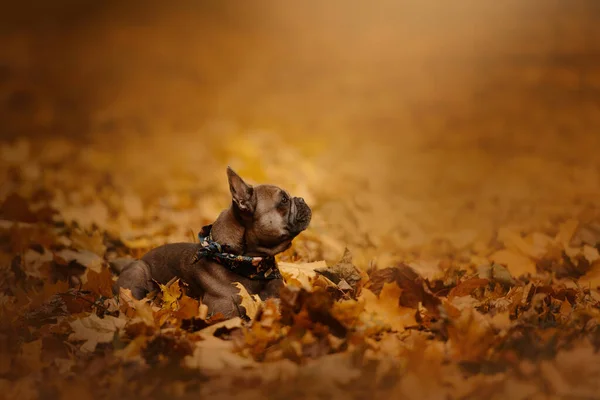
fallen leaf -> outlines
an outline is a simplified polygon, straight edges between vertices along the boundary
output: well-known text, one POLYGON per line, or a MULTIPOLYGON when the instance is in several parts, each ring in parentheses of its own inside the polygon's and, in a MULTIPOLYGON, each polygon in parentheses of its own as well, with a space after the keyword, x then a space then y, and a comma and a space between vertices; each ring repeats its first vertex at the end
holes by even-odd
POLYGON ((75 262, 99 274, 102 272, 102 268, 105 263, 101 257, 94 253, 86 250, 77 251, 66 249, 55 253, 55 255, 63 259, 68 263, 71 262, 75 262))
POLYGON ((87 290, 100 295, 104 297, 109 298, 113 296, 112 290, 113 282, 113 276, 109 268, 105 267, 99 273, 93 270, 89 270, 86 274, 87 278, 83 286, 83 290, 87 290))
POLYGON ((346 248, 341 260, 336 264, 332 266, 323 268, 316 268, 315 271, 323 275, 341 288, 340 284, 342 281, 348 288, 358 293, 362 279, 366 281, 367 276, 358 269, 352 262, 352 253, 346 248))
POLYGON ((85 232, 81 229, 75 229, 70 233, 70 238, 74 247, 79 250, 89 250, 93 252, 98 256, 103 257, 105 253, 107 248, 104 242, 104 238, 99 230, 95 230, 90 233, 85 232))
POLYGON ((244 307, 247 316, 252 320, 254 319, 259 308, 261 304, 260 296, 256 295, 250 295, 246 289, 242 284, 238 282, 234 282, 233 285, 239 289, 239 294, 241 297, 241 306, 244 307))
POLYGON ((183 295, 179 284, 179 280, 177 280, 170 284, 165 285, 159 283, 159 287, 162 293, 163 307, 167 309, 175 311, 179 308, 178 302, 179 298, 183 295))
POLYGON ((415 315, 416 310, 406 307, 401 307, 399 303, 402 291, 396 283, 385 283, 379 297, 369 290, 362 291, 358 301, 363 303, 365 311, 370 314, 382 324, 390 326, 393 330, 401 332, 408 326, 412 326, 416 325, 415 315))
POLYGON ((569 219, 560 225, 558 233, 556 237, 556 242, 562 245, 563 248, 569 247, 571 241, 576 231, 579 226, 579 221, 573 219, 569 219))
POLYGON ((101 318, 92 312, 89 316, 75 320, 69 323, 74 332, 69 336, 69 340, 76 341, 86 341, 81 347, 82 351, 90 352, 94 351, 98 343, 112 342, 115 332, 125 327, 127 321, 125 319, 108 316, 101 318))
POLYGON ((286 282, 289 280, 295 280, 299 282, 301 286, 307 290, 311 290, 312 286, 311 282, 317 275, 316 269, 326 269, 327 267, 325 261, 317 261, 319 262, 305 263, 297 263, 279 262, 278 266, 281 273, 286 282))
POLYGON ((495 281, 507 285, 513 285, 516 283, 514 278, 511 275, 507 268, 501 265, 492 263, 492 264, 481 265, 477 269, 479 278, 491 281, 495 281))
POLYGON ((208 336, 203 340, 196 342, 193 355, 184 357, 184 364, 189 368, 213 371, 221 371, 226 370, 231 371, 238 369, 250 367, 255 365, 254 361, 236 354, 232 353, 233 345, 231 342, 225 341, 212 336, 208 336))
POLYGON ((511 250, 503 249, 505 250, 500 250, 492 254, 489 258, 492 262, 503 265, 505 265, 513 276, 519 276, 536 273, 536 264, 528 257, 511 250))
POLYGON ((43 368, 43 364, 41 358, 42 344, 42 340, 39 339, 31 342, 25 343, 21 346, 21 355, 19 358, 19 362, 25 366, 31 371, 39 371, 43 368))
POLYGON ((490 281, 489 279, 475 278, 471 278, 465 280, 461 282, 456 286, 450 290, 447 298, 451 300, 453 297, 459 297, 471 295, 475 290, 480 288, 484 288, 488 285, 490 281))

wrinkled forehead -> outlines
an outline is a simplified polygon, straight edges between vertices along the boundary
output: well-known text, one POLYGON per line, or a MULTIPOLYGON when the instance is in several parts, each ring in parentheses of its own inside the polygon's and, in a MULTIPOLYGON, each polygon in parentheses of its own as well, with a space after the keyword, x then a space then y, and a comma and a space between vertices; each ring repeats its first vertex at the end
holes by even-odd
POLYGON ((270 200, 279 202, 281 194, 284 190, 274 185, 268 185, 264 184, 260 185, 254 186, 255 194, 256 194, 259 205, 270 200))
POLYGON ((271 197, 276 198, 274 197, 279 197, 284 190, 275 185, 261 184, 262 185, 258 185, 254 186, 254 189, 257 196, 263 199, 265 199, 271 197))

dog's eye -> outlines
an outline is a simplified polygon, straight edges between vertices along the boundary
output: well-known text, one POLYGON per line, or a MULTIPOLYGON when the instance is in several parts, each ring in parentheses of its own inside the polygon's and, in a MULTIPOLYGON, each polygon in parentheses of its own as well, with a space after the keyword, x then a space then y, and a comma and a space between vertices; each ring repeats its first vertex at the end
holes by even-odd
POLYGON ((289 199, 288 195, 285 193, 282 194, 281 204, 284 205, 288 203, 289 199))

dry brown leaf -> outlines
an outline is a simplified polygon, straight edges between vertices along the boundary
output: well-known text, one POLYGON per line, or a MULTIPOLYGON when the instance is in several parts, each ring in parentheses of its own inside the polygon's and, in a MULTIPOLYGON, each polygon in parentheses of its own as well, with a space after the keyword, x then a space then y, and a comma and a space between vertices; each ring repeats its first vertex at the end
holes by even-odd
POLYGON ((489 280, 487 279, 475 278, 471 278, 461 282, 456 286, 452 288, 448 295, 448 299, 450 300, 454 297, 459 297, 471 295, 472 292, 479 288, 483 288, 489 284, 489 280))
POLYGON ((25 343, 21 346, 21 354, 18 360, 20 363, 26 367, 31 371, 38 371, 42 369, 44 365, 43 365, 41 357, 42 347, 42 340, 39 339, 31 342, 25 343))
POLYGON ((105 297, 109 298, 113 296, 112 290, 113 282, 113 276, 109 268, 104 267, 99 274, 96 271, 92 270, 87 271, 86 275, 87 277, 86 281, 83 286, 83 290, 87 290, 105 297))

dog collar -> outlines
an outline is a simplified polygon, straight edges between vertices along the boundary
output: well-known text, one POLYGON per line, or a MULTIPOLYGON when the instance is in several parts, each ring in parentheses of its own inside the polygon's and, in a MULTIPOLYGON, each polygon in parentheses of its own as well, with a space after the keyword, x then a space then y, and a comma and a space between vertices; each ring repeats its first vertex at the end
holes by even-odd
POLYGON ((212 225, 207 225, 202 228, 198 235, 201 247, 195 255, 193 262, 197 262, 202 258, 206 258, 216 262, 224 266, 231 271, 252 280, 261 280, 282 279, 274 257, 253 257, 233 254, 227 251, 227 246, 219 244, 212 239, 212 225))

